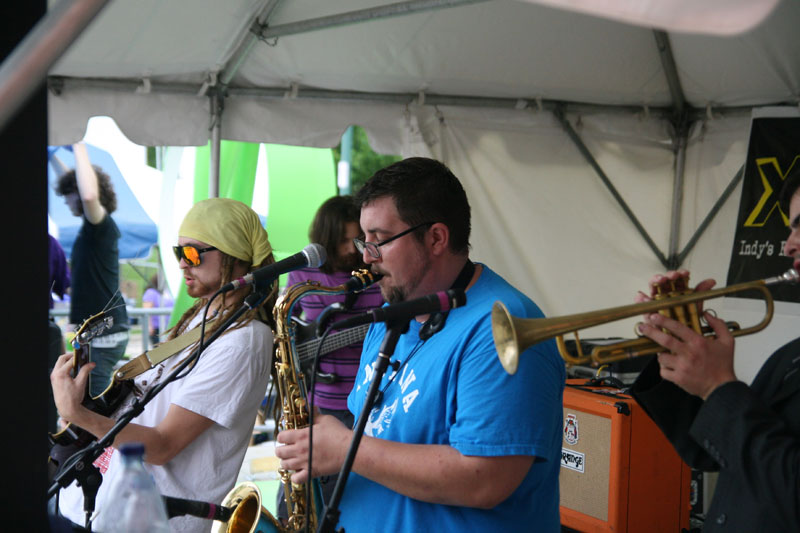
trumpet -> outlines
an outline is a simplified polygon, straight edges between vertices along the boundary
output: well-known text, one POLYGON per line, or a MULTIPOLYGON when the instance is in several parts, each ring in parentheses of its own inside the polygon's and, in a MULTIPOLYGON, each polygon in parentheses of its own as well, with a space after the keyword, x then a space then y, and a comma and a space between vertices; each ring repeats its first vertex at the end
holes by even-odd
POLYGON ((555 337, 560 353, 568 366, 590 364, 594 366, 663 351, 663 347, 645 337, 597 347, 588 355, 583 354, 578 341, 578 355, 574 356, 567 351, 563 335, 573 332, 577 340, 579 330, 642 314, 658 312, 679 320, 701 334, 713 334, 709 327, 701 327, 697 304, 702 301, 750 290, 760 291, 766 306, 764 318, 757 324, 743 329, 734 323, 728 325, 733 336, 741 336, 758 332, 765 328, 771 320, 774 312, 774 302, 768 286, 783 283, 797 283, 800 277, 795 269, 790 269, 781 275, 713 290, 696 292, 680 287, 677 295, 673 293, 658 296, 651 301, 626 305, 607 309, 551 318, 526 319, 512 316, 500 301, 494 303, 491 316, 494 342, 501 363, 508 374, 514 374, 518 368, 519 353, 532 345, 555 337))

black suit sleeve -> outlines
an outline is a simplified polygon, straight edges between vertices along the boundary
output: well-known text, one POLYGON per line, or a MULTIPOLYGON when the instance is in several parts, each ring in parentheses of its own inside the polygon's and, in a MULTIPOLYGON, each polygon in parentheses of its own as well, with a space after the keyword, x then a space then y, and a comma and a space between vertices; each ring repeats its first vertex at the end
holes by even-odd
POLYGON ((660 378, 658 361, 654 358, 641 373, 634 384, 631 391, 635 399, 659 427, 684 461, 692 468, 705 471, 719 471, 719 465, 710 454, 691 437, 689 431, 698 413, 703 405, 703 401, 698 397, 690 395, 672 383, 660 378))
POLYGON ((723 519, 706 526, 711 530, 723 527, 726 515, 729 523, 735 523, 743 530, 784 531, 800 531, 800 356, 800 338, 780 349, 768 359, 750 386, 738 381, 724 384, 712 392, 705 402, 660 378, 657 361, 651 362, 640 375, 632 389, 633 396, 662 430, 681 456, 691 467, 706 471, 721 471, 709 514, 723 519))
MULTIPOLYGON (((752 389, 742 382, 732 382, 717 388, 709 397, 695 419, 690 430, 692 438, 714 455, 722 468, 737 471, 746 482, 751 493, 757 495, 762 511, 794 531, 800 530, 800 438, 787 424, 786 420, 756 395, 752 389)), ((795 395, 795 408, 800 409, 800 399, 795 395)), ((795 411, 795 417, 800 417, 800 412, 795 411)))

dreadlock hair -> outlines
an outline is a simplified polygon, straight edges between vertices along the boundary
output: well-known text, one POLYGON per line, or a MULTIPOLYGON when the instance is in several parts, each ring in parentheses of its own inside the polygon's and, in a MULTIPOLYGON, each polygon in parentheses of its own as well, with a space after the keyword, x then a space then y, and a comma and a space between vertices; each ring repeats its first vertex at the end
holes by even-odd
MULTIPOLYGON (((108 214, 113 213, 117 207, 117 199, 109 175, 103 171, 99 166, 92 165, 97 177, 99 197, 100 202, 108 214)), ((70 194, 78 192, 76 177, 76 171, 72 169, 61 175, 58 179, 55 190, 56 194, 60 196, 66 196, 70 194)), ((80 215, 83 216, 83 207, 81 202, 77 202, 77 209, 80 215)))
MULTIPOLYGON (((278 280, 273 283, 269 296, 260 305, 243 313, 227 330, 231 330, 241 328, 253 320, 258 320, 264 323, 274 331, 275 325, 272 311, 278 297, 278 280)), ((174 327, 170 330, 168 338, 172 339, 183 333, 188 325, 194 317, 203 312, 208 302, 208 298, 198 298, 195 302, 180 318, 174 327)), ((237 310, 242 304, 245 298, 256 289, 252 285, 247 292, 240 290, 224 293, 220 296, 222 303, 219 309, 219 316, 223 317, 237 310)), ((242 260, 220 251, 222 256, 221 271, 221 286, 226 284, 233 280, 233 269, 237 262, 245 265, 248 271, 252 271, 252 265, 242 260)), ((216 320, 205 331, 205 335, 209 336, 220 327, 224 321, 216 320)), ((274 256, 271 252, 259 267, 275 263, 274 256)))

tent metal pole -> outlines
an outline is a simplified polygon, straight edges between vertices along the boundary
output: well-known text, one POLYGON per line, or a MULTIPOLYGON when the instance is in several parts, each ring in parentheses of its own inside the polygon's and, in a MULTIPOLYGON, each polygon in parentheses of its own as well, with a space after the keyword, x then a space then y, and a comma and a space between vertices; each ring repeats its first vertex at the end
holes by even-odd
POLYGON ((674 172, 672 200, 671 218, 667 269, 673 270, 676 269, 681 265, 678 261, 678 242, 680 230, 680 217, 683 206, 683 191, 685 180, 685 168, 686 152, 688 141, 689 127, 682 121, 676 135, 675 167, 674 172))
POLYGON ((680 230, 680 219, 683 203, 683 188, 685 180, 685 162, 689 131, 686 99, 681 85, 668 34, 660 30, 654 30, 653 33, 668 86, 672 97, 673 111, 672 123, 675 128, 675 168, 674 173, 670 231, 667 268, 674 269, 679 267, 677 250, 680 230))
POLYGON ((215 92, 210 95, 211 120, 210 133, 210 155, 208 185, 208 194, 209 198, 214 198, 219 197, 220 154, 221 152, 221 125, 223 106, 223 98, 219 93, 215 92))
POLYGON ((742 180, 744 172, 744 164, 738 171, 716 202, 695 232, 684 248, 678 256, 677 264, 681 265, 687 256, 725 203, 742 180))
POLYGON ((231 81, 258 41, 261 29, 266 26, 274 10, 282 0, 266 0, 264 5, 248 30, 248 36, 222 71, 220 77, 220 82, 224 87, 231 81))
MULTIPOLYGON (((584 113, 617 113, 634 114, 642 112, 642 105, 618 105, 548 100, 537 101, 532 99, 489 97, 475 97, 425 93, 425 105, 498 108, 503 109, 519 109, 521 102, 534 109, 541 103, 541 109, 551 111, 560 105, 569 112, 584 113)), ((227 98, 243 97, 248 98, 285 100, 287 93, 293 92, 292 99, 305 100, 394 103, 402 105, 413 104, 419 97, 419 93, 389 93, 346 91, 284 87, 250 88, 228 86, 224 89, 227 98)), ((118 91, 124 93, 135 93, 142 85, 141 80, 124 80, 108 78, 86 78, 51 76, 47 78, 49 90, 56 96, 75 89, 98 89, 118 91)), ((181 95, 198 97, 198 85, 183 83, 161 83, 154 81, 150 85, 149 94, 181 95)), ((753 106, 714 106, 714 116, 751 116, 753 106)), ((673 108, 660 106, 648 107, 650 115, 660 118, 673 116, 673 108)), ((707 110, 687 108, 687 117, 694 119, 705 119, 707 110)), ((797 102, 775 101, 768 105, 797 108, 797 102)))
POLYGON ((46 13, 6 59, 0 68, 0 129, 1 131, 45 78, 49 69, 64 53, 107 3, 108 0, 61 0, 46 13))
POLYGON ((468 4, 484 2, 489 0, 413 0, 411 1, 401 2, 370 8, 284 24, 271 27, 262 27, 258 34, 258 38, 265 39, 326 29, 338 26, 348 25, 367 21, 411 14, 418 12, 452 7, 468 4))
POLYGON ((587 161, 597 174, 646 242, 661 263, 666 267, 667 261, 664 255, 658 248, 647 232, 612 183, 565 116, 562 108, 555 108, 557 109, 553 112, 570 138, 587 161))
POLYGON ((664 31, 654 30, 654 35, 660 58, 671 94, 676 116, 682 116, 686 107, 686 101, 684 93, 682 89, 670 43, 669 36, 664 31))

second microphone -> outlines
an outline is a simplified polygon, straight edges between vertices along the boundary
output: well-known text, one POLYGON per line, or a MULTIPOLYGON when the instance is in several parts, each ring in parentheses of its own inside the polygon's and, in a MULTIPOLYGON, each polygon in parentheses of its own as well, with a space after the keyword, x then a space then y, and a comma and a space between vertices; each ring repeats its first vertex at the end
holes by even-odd
POLYGON ((463 289, 451 289, 446 291, 442 291, 412 300, 372 309, 359 315, 331 323, 330 329, 348 329, 359 325, 380 322, 400 323, 408 321, 417 316, 446 311, 465 305, 466 301, 466 296, 463 289))

